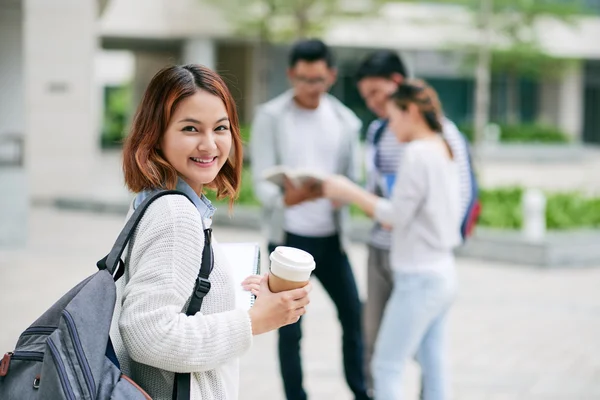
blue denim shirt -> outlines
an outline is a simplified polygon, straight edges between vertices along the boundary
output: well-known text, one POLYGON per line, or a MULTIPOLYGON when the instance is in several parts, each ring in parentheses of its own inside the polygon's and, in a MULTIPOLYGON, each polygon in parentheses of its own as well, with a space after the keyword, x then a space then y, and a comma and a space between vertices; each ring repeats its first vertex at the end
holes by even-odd
MULTIPOLYGON (((204 195, 200 196, 182 179, 179 177, 175 190, 180 191, 187 195, 192 201, 201 215, 203 223, 205 229, 211 227, 212 222, 212 218, 216 210, 216 209, 208 199, 204 195)), ((136 209, 138 205, 142 203, 148 196, 157 191, 158 190, 147 190, 139 193, 135 198, 133 204, 133 208, 136 209)))

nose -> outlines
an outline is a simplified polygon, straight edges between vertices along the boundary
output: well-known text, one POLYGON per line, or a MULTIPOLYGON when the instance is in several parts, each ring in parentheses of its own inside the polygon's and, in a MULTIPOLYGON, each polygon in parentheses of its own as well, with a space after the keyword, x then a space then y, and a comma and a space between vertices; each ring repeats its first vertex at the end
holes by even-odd
POLYGON ((367 107, 371 110, 376 113, 379 113, 381 110, 381 108, 378 103, 374 98, 370 97, 371 98, 367 98, 366 104, 367 102, 367 107))
POLYGON ((215 132, 211 130, 207 130, 204 135, 200 135, 200 140, 198 144, 198 149, 202 151, 212 152, 217 149, 216 140, 216 136, 215 132))

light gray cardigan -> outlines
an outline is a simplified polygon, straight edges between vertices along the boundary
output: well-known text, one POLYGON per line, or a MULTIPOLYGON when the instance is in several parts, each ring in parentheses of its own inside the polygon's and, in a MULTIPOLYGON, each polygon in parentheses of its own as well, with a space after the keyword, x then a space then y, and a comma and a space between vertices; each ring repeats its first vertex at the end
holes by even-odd
MULTIPOLYGON (((284 242, 284 212, 283 193, 279 187, 263 178, 263 173, 266 169, 278 165, 288 165, 291 151, 288 144, 288 139, 291 134, 291 115, 293 103, 293 91, 290 90, 262 105, 258 108, 252 126, 250 145, 252 176, 256 195, 263 207, 263 230, 269 241, 276 244, 284 242)), ((358 179, 360 167, 358 154, 359 134, 362 123, 352 111, 331 95, 324 94, 332 103, 342 125, 342 142, 339 153, 336 172, 356 181, 358 179)), ((344 207, 336 212, 335 219, 338 231, 344 240, 347 236, 347 221, 349 217, 348 208, 344 207)))

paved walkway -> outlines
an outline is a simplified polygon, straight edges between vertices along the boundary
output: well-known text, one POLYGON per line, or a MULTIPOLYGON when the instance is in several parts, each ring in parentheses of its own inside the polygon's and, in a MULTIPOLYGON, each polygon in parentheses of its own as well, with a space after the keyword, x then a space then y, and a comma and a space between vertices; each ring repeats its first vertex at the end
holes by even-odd
MULTIPOLYGON (((459 260, 460 294, 451 314, 451 360, 455 400, 575 400, 600 399, 600 268, 546 271, 470 260, 459 260)), ((29 247, 21 250, 0 250, 0 322, 0 352, 12 350, 18 334, 64 292, 94 270, 95 262, 105 255, 121 226, 124 218, 110 215, 62 212, 51 209, 34 209, 31 215, 29 247)), ((340 353, 340 331, 333 306, 317 283, 311 305, 303 326, 304 333, 303 352, 307 387, 313 400, 351 399, 343 380, 340 353)), ((282 399, 281 386, 277 370, 276 335, 268 334, 256 338, 253 348, 242 360, 242 400, 282 399)), ((365 294, 365 248, 361 245, 354 245, 350 253, 362 296, 365 294)), ((216 233, 220 241, 234 241, 261 240, 256 232, 218 228, 216 233)), ((416 399, 418 368, 411 364, 406 377, 406 399, 416 399)))

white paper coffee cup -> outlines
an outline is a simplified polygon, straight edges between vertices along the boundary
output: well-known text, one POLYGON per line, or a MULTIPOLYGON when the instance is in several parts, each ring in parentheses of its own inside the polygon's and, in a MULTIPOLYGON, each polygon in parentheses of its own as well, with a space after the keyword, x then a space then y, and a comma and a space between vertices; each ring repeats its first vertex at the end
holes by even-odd
POLYGON ((271 264, 270 265, 270 271, 278 280, 272 279, 270 283, 270 288, 279 291, 299 287, 298 283, 304 283, 309 281, 311 273, 315 268, 315 261, 311 254, 299 249, 285 246, 278 246, 270 255, 271 264), (286 280, 289 284, 284 283, 286 280))

